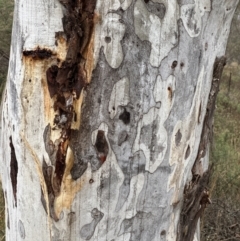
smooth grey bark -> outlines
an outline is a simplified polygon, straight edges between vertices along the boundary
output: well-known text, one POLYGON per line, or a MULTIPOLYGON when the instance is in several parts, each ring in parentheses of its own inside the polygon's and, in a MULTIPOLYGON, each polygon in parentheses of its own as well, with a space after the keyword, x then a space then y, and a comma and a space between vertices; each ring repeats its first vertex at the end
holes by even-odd
POLYGON ((209 201, 206 188, 208 163, 208 143, 212 125, 212 113, 222 69, 225 62, 224 55, 231 22, 238 1, 212 0, 179 1, 151 0, 80 1, 72 2, 67 0, 43 1, 20 0, 16 1, 8 79, 2 103, 1 128, 1 173, 6 203, 6 240, 101 240, 116 241, 201 240, 195 231, 202 209, 209 201), (188 217, 194 221, 189 223, 188 217))

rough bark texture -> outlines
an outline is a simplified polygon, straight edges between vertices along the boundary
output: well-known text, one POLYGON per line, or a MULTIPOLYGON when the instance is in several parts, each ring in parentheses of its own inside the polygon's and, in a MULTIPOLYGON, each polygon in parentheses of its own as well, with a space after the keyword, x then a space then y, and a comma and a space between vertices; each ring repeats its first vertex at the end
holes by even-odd
POLYGON ((196 230, 198 220, 208 200, 208 194, 206 190, 208 161, 207 149, 212 126, 212 115, 224 60, 224 54, 232 17, 238 1, 213 0, 177 1, 155 0, 96 0, 51 0, 44 1, 18 0, 15 7, 12 44, 8 80, 3 98, 1 121, 1 172, 7 207, 7 240, 54 240, 98 240, 117 241, 200 240, 196 230))

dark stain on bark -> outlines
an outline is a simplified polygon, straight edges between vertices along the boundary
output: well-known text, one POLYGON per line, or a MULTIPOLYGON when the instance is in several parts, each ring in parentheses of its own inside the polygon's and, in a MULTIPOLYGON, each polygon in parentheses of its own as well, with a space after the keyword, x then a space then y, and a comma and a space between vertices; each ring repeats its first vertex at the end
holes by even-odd
POLYGON ((111 37, 107 36, 105 38, 105 42, 108 43, 112 42, 111 41, 111 37))
POLYGON ((168 96, 170 100, 171 102, 173 97, 173 92, 171 87, 170 86, 166 89, 168 89, 168 96))
POLYGON ((161 236, 165 236, 166 234, 166 230, 162 230, 160 234, 161 236))
POLYGON ((47 80, 49 93, 51 97, 52 98, 57 92, 58 86, 58 82, 57 84, 56 79, 58 72, 58 67, 57 65, 53 65, 49 68, 48 69, 46 73, 47 80))
POLYGON ((18 164, 17 160, 14 146, 12 142, 12 137, 8 138, 10 139, 11 157, 10 164, 10 174, 12 186, 13 194, 15 202, 15 206, 17 206, 17 182, 18 168, 18 164))
POLYGON ((70 212, 68 215, 68 225, 70 225, 76 221, 76 213, 74 212, 70 212))
POLYGON ((47 59, 53 56, 54 55, 52 51, 48 49, 42 48, 39 47, 39 46, 34 50, 24 50, 23 52, 23 56, 28 57, 30 57, 35 60, 40 60, 47 59))
POLYGON ((179 229, 177 241, 191 241, 193 240, 199 218, 201 217, 207 205, 211 203, 209 196, 209 192, 207 188, 208 183, 211 172, 211 169, 203 173, 203 171, 201 159, 205 157, 208 147, 212 139, 213 125, 213 114, 214 114, 216 98, 219 91, 219 86, 222 74, 223 69, 226 64, 226 56, 220 57, 216 57, 213 69, 213 74, 212 83, 208 100, 206 115, 205 115, 201 137, 197 156, 194 164, 192 170, 192 181, 185 186, 184 195, 184 201, 180 218, 179 229))
POLYGON ((126 108, 124 108, 122 113, 119 115, 119 119, 122 120, 125 125, 129 124, 130 122, 130 112, 127 111, 126 108))
POLYGON ((180 142, 182 137, 182 133, 180 131, 180 129, 179 129, 175 136, 175 142, 176 146, 178 146, 180 142))
POLYGON ((188 145, 185 155, 185 160, 189 157, 190 153, 190 146, 188 145))
POLYGON ((173 62, 171 67, 172 69, 176 68, 176 67, 178 63, 176 60, 174 61, 173 62))
POLYGON ((90 179, 89 182, 91 184, 95 181, 92 179, 90 179))
POLYGON ((109 150, 108 144, 106 139, 105 136, 105 132, 101 130, 99 130, 97 134, 96 143, 95 141, 95 146, 97 153, 98 158, 100 162, 100 164, 103 164, 105 161, 107 157, 109 150))
POLYGON ((202 104, 200 103, 198 115, 198 123, 202 122, 201 121, 201 116, 202 104))

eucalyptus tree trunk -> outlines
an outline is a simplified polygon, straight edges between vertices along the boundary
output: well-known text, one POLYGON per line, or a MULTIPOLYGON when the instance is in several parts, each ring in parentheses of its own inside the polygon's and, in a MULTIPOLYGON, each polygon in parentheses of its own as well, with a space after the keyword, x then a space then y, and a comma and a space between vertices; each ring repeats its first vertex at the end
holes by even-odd
POLYGON ((208 147, 211 136, 215 100, 225 60, 224 54, 232 17, 238 0, 178 0, 75 0, 35 0, 20 0, 15 2, 14 20, 8 78, 2 102, 1 127, 1 173, 6 204, 6 240, 66 241, 79 240, 117 241, 200 240, 198 225, 203 210, 210 201, 207 186, 209 174, 208 167, 208 147))

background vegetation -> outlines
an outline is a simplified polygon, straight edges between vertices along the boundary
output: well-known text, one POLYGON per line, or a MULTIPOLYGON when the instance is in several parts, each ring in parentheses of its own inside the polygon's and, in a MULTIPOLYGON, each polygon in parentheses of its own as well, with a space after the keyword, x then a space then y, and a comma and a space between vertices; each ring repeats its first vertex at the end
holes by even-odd
POLYGON ((4 87, 7 74, 7 70, 9 57, 10 47, 11 35, 12 25, 13 11, 14 1, 12 0, 0 0, 0 64, 0 98, 4 87))
MULTIPOLYGON (((234 17, 227 49, 228 64, 225 68, 219 93, 217 102, 217 106, 215 116, 214 139, 212 145, 210 162, 214 164, 210 187, 212 204, 206 209, 202 224, 202 236, 201 240, 206 241, 240 241, 240 126, 239 124, 240 116, 240 29, 240 3, 234 17)), ((11 28, 13 13, 14 0, 0 0, 0 59, 1 63, 0 68, 0 98, 6 80, 11 36, 11 28)), ((0 186, 0 241, 5 240, 4 229, 5 231, 4 220, 4 197, 0 186)))

